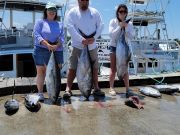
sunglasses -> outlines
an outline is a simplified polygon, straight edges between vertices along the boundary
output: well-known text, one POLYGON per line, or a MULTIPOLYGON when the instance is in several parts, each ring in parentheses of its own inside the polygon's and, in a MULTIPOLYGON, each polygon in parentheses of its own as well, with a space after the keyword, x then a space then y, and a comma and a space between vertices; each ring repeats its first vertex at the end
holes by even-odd
POLYGON ((121 13, 120 14, 124 13, 125 14, 128 12, 125 10, 121 10, 117 12, 121 13))
POLYGON ((82 1, 90 1, 88 0, 79 0, 82 1))

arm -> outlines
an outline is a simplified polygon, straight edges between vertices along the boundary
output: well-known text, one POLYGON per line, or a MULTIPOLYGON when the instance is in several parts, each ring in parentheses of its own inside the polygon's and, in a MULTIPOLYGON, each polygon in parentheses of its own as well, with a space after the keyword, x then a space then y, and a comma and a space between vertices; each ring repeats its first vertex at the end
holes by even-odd
POLYGON ((112 41, 116 41, 118 37, 119 33, 120 35, 121 30, 120 26, 115 23, 114 20, 111 20, 109 24, 109 35, 112 41))
POLYGON ((97 20, 96 27, 96 33, 94 37, 96 39, 101 35, 104 25, 102 22, 102 18, 100 14, 97 12, 96 15, 96 22, 97 20))
POLYGON ((95 15, 96 23, 96 35, 95 33, 94 37, 90 38, 87 39, 87 44, 93 44, 97 38, 101 35, 103 28, 104 24, 102 23, 102 19, 99 13, 98 12, 97 10, 94 15, 95 15))
POLYGON ((60 23, 59 22, 60 29, 60 33, 59 37, 57 41, 57 44, 55 45, 61 46, 64 42, 64 28, 62 24, 60 23))
POLYGON ((82 43, 83 39, 84 39, 77 31, 75 27, 74 21, 73 16, 74 18, 73 14, 74 15, 72 10, 72 12, 70 11, 67 16, 67 29, 70 34, 72 39, 82 43))
POLYGON ((42 21, 37 21, 34 27, 34 36, 39 43, 39 44, 43 45, 48 47, 48 49, 50 48, 47 46, 49 46, 51 45, 47 42, 49 41, 47 41, 43 38, 41 34, 43 23, 42 21))
POLYGON ((43 26, 42 22, 43 23, 42 21, 37 21, 34 26, 34 32, 33 30, 34 34, 35 39, 39 42, 40 45, 43 40, 44 40, 42 36, 41 37, 42 24, 43 26))

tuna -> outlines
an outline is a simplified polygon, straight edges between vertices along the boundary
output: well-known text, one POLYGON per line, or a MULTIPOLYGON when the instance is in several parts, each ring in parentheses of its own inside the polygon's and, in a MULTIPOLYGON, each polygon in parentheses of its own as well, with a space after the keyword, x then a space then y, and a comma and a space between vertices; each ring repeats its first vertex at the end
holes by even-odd
POLYGON ((170 86, 172 86, 178 88, 178 92, 180 93, 180 84, 174 84, 170 86))
POLYGON ((78 57, 78 62, 76 74, 78 86, 83 96, 87 99, 88 99, 91 93, 92 87, 92 66, 90 58, 90 55, 88 50, 88 46, 87 46, 85 47, 84 47, 79 58, 78 57))
POLYGON ((13 99, 6 101, 4 105, 5 109, 5 112, 8 113, 12 113, 12 114, 16 113, 19 109, 19 102, 17 100, 13 99))
POLYGON ((14 87, 12 97, 13 98, 5 102, 4 106, 5 108, 5 112, 10 115, 14 114, 15 113, 19 110, 19 102, 18 101, 14 99, 14 95, 15 83, 15 79, 14 82, 14 87))
POLYGON ((25 96, 25 105, 28 110, 33 111, 38 111, 40 109, 39 96, 34 94, 27 94, 29 95, 25 96))
POLYGON ((177 87, 169 85, 163 84, 159 85, 157 85, 151 86, 156 89, 161 93, 168 94, 174 94, 174 93, 179 91, 179 89, 177 87))
POLYGON ((130 60, 131 56, 130 48, 129 47, 126 41, 125 40, 125 29, 122 29, 120 37, 121 37, 118 42, 116 49, 116 61, 117 75, 119 79, 119 80, 123 80, 122 79, 124 76, 128 71, 128 64, 130 60))
POLYGON ((55 60, 55 56, 53 52, 52 52, 47 66, 46 73, 45 81, 46 83, 46 89, 48 93, 49 97, 49 99, 53 102, 51 103, 56 103, 60 93, 61 87, 61 80, 60 67, 59 69, 58 65, 55 60))
POLYGON ((156 97, 161 97, 161 94, 158 90, 151 87, 142 87, 142 89, 141 87, 139 91, 143 94, 147 96, 156 97))

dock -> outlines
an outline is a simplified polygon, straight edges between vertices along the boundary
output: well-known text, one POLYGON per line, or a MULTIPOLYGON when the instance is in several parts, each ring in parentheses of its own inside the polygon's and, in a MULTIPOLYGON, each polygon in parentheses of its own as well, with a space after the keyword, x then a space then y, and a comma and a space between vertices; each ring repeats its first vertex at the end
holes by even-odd
MULTIPOLYGON (((12 93, 13 91, 13 89, 15 94, 20 94, 24 93, 37 92, 36 83, 36 79, 35 77, 31 77, 7 78, 2 78, 1 76, 0 81, 0 96, 13 94, 12 93), (14 83, 15 81, 15 85, 14 87, 14 83)), ((148 75, 146 74, 130 75, 130 86, 139 86, 152 85, 160 83, 169 84, 175 83, 179 83, 180 81, 180 72, 174 72, 170 73, 165 73, 148 75)), ((100 88, 109 88, 109 76, 99 76, 99 84, 100 88)), ((116 86, 114 87, 124 87, 124 83, 123 81, 119 81, 117 77, 116 77, 114 85, 116 86)), ((67 78, 62 78, 61 82, 62 86, 62 91, 64 91, 66 87, 67 78)), ((78 87, 76 79, 75 78, 72 88, 72 90, 78 90, 78 87)), ((46 92, 46 88, 44 84, 44 92, 46 92)))
MULTIPOLYGON (((147 76, 147 75, 130 76, 130 87, 143 103, 144 109, 131 108, 124 103, 126 99, 124 83, 116 78, 115 84, 116 96, 110 96, 108 92, 109 82, 109 76, 99 76, 99 84, 102 90, 106 93, 106 97, 94 97, 92 94, 89 98, 89 102, 84 100, 77 86, 76 80, 74 81, 73 88, 73 95, 69 101, 65 101, 61 98, 59 103, 55 105, 50 104, 46 90, 44 88, 45 101, 40 103, 40 108, 35 111, 31 111, 26 108, 24 102, 24 98, 28 92, 37 92, 35 78, 4 78, 0 80, 0 94, 1 92, 0 101, 0 128, 1 132, 0 135, 12 134, 13 135, 35 135, 39 134, 46 135, 96 135, 162 135, 164 134, 179 135, 180 131, 179 127, 180 123, 180 93, 176 93, 172 95, 162 94, 162 98, 153 98, 140 94, 139 87, 146 85, 156 84, 158 82, 169 83, 167 84, 176 83, 180 85, 180 73, 172 73, 170 74, 156 75, 147 76), (14 114, 10 115, 5 113, 4 104, 7 100, 12 98, 11 94, 14 89, 15 94, 14 97, 19 103, 19 110, 14 114), (16 85, 14 88, 14 80, 16 85)), ((62 78, 62 92, 59 93, 62 98, 66 84, 66 79, 62 78)))
MULTIPOLYGON (((124 87, 116 87, 117 95, 115 96, 110 96, 108 93, 108 89, 101 89, 106 92, 106 97, 96 99, 90 96, 90 101, 85 101, 81 100, 81 94, 77 91, 73 91, 74 96, 71 97, 71 103, 67 103, 62 100, 60 105, 54 105, 48 104, 48 97, 47 93, 44 93, 46 98, 44 103, 40 103, 40 109, 36 112, 32 112, 27 109, 24 104, 24 98, 25 94, 15 94, 14 98, 18 100, 20 104, 19 109, 15 114, 11 115, 7 115, 4 110, 4 106, 5 101, 11 99, 11 96, 4 96, 0 97, 0 120, 0 131, 1 129, 0 135, 166 135, 179 135, 180 131, 179 124, 180 126, 180 92, 175 95, 170 95, 162 94, 162 98, 153 98, 139 95, 142 102, 144 102, 144 109, 139 110, 125 105, 124 102, 127 99, 123 96, 125 95, 124 87)), ((137 87, 130 87, 135 91, 137 87)), ((62 91, 61 95, 64 93, 62 91)))

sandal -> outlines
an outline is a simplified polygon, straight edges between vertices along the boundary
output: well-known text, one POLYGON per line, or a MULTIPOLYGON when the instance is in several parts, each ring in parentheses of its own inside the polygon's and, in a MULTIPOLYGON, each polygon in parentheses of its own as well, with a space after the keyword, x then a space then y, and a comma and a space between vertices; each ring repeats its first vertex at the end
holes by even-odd
POLYGON ((63 94, 63 99, 68 99, 72 96, 72 92, 70 91, 65 91, 64 96, 63 94))
POLYGON ((109 93, 111 96, 116 96, 116 93, 114 89, 112 88, 110 88, 109 93))
POLYGON ((93 92, 93 95, 98 96, 100 96, 104 97, 105 95, 105 93, 99 89, 95 89, 93 92))

